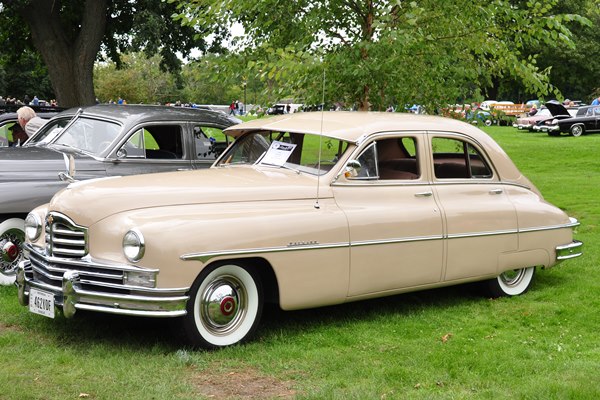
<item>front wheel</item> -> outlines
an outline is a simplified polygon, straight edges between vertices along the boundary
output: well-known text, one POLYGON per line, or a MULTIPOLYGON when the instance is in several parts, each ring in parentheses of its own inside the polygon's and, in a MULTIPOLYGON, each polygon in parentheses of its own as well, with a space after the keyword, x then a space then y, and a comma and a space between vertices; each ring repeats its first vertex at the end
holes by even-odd
POLYGON ((244 341, 249 338, 258 326, 263 306, 263 296, 261 283, 257 276, 252 270, 240 265, 226 264, 211 268, 201 273, 192 286, 187 306, 187 314, 183 319, 183 332, 191 345, 208 348, 217 348, 233 345, 244 341))
POLYGON ((573 125, 570 129, 572 136, 577 137, 578 137, 584 134, 585 131, 583 126, 581 125, 573 125))
POLYGON ((16 274, 17 263, 22 260, 23 256, 22 248, 25 240, 24 229, 24 220, 17 218, 11 218, 0 223, 0 285, 10 285, 15 282, 16 274))
POLYGON ((484 289, 487 295, 492 297, 515 296, 525 293, 530 287, 533 281, 535 273, 535 267, 527 267, 529 268, 524 268, 505 271, 496 278, 483 282, 484 289))

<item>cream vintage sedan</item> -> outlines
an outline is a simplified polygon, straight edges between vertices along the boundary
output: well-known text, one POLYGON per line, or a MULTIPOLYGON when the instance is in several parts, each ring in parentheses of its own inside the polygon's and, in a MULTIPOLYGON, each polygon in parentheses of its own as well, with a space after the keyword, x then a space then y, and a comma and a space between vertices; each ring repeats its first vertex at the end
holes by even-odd
POLYGON ((536 267, 550 267, 563 260, 580 256, 582 243, 573 239, 573 229, 579 223, 545 200, 529 180, 523 176, 499 146, 478 128, 458 121, 436 117, 393 113, 319 112, 294 114, 256 120, 228 128, 225 132, 237 139, 208 170, 175 172, 77 182, 55 195, 51 202, 32 211, 26 219, 27 253, 18 270, 19 301, 32 312, 53 318, 57 307, 69 319, 79 310, 153 317, 177 317, 183 334, 194 345, 211 348, 231 345, 246 340, 257 328, 264 302, 275 302, 284 310, 318 307, 423 289, 479 281, 492 297, 520 295, 530 288, 536 267))

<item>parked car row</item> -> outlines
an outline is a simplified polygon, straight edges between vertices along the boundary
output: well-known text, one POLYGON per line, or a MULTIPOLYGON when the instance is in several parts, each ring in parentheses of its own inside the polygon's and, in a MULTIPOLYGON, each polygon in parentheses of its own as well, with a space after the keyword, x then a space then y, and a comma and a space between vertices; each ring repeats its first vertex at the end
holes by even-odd
POLYGON ((551 101, 546 103, 536 114, 531 116, 527 115, 519 118, 513 126, 519 129, 526 129, 530 131, 540 132, 544 132, 551 136, 557 136, 565 134, 577 137, 587 133, 591 133, 600 132, 600 106, 596 105, 588 106, 579 105, 566 107, 566 106, 556 101, 551 101))
POLYGON ((573 239, 573 229, 579 222, 548 202, 490 137, 471 124, 440 117, 394 113, 331 112, 299 113, 259 119, 241 124, 220 114, 197 110, 95 106, 78 113, 45 147, 25 148, 0 154, 2 180, 4 201, 15 203, 4 218, 19 218, 25 252, 16 255, 13 237, 2 245, 7 274, 17 265, 18 299, 31 312, 53 319, 57 310, 69 319, 82 311, 138 316, 173 318, 183 336, 194 346, 216 348, 244 342, 258 328, 264 303, 274 303, 285 310, 311 308, 475 281, 491 296, 516 296, 529 290, 537 267, 549 267, 582 254, 582 243, 573 239), (221 129, 233 142, 224 150, 210 140, 208 129, 221 129), (32 209, 22 223, 26 207, 32 209))

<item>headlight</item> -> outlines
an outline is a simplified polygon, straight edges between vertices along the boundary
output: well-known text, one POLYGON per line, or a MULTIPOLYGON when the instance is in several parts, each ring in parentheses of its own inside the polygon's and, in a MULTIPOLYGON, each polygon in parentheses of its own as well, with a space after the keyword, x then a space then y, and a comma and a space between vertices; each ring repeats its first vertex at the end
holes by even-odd
POLYGON ((24 226, 25 228, 25 233, 28 240, 32 242, 37 240, 39 238, 42 231, 42 225, 40 217, 34 213, 29 213, 26 218, 24 226))
POLYGON ((124 254, 128 260, 134 263, 139 261, 144 256, 145 248, 145 244, 143 236, 138 229, 132 229, 125 234, 123 238, 123 250, 124 254))

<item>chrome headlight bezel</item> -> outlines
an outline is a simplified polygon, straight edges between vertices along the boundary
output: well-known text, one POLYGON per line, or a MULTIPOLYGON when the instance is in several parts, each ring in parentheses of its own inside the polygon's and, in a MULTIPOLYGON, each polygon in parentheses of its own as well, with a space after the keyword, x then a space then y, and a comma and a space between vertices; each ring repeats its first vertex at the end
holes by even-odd
POLYGON ((139 261, 143 258, 145 251, 145 241, 143 236, 139 229, 135 228, 130 230, 124 235, 122 243, 123 252, 125 256, 130 262, 135 263, 139 261))
POLYGON ((35 242, 40 238, 42 231, 42 222, 40 216, 37 214, 32 212, 27 215, 24 224, 24 229, 26 238, 31 242, 35 242))

